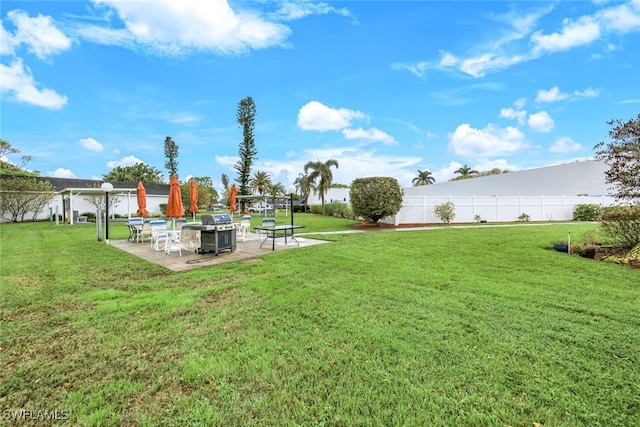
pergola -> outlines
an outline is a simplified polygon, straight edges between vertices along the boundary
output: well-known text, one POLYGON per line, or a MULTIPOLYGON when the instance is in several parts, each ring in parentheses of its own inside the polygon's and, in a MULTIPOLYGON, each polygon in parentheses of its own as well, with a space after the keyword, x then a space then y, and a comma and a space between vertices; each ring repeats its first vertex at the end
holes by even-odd
MULTIPOLYGON (((65 204, 65 200, 69 200, 69 211, 70 213, 69 224, 74 224, 73 211, 73 203, 74 197, 84 195, 104 195, 105 191, 100 188, 66 188, 58 192, 62 197, 63 215, 63 223, 66 219, 65 210, 64 208, 65 204)), ((127 211, 131 213, 131 193, 134 193, 134 203, 138 203, 135 194, 137 194, 137 188, 115 188, 109 193, 114 194, 127 194, 127 211)))

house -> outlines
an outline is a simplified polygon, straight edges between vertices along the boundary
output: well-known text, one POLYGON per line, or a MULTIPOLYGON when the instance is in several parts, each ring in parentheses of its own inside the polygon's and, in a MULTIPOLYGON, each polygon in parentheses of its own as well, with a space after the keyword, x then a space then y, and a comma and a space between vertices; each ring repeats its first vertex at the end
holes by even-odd
MULTIPOLYGON (((63 221, 73 224, 84 213, 96 213, 96 206, 91 202, 92 198, 104 196, 104 192, 101 188, 102 180, 73 179, 48 177, 36 177, 35 179, 41 181, 47 181, 51 183, 56 194, 42 212, 35 219, 51 219, 56 213, 62 217, 63 221)), ((112 217, 116 215, 124 217, 137 216, 137 182, 112 182, 113 189, 110 193, 110 207, 109 212, 112 217)), ((147 209, 150 215, 155 214, 161 214, 160 205, 168 202, 169 184, 144 184, 147 198, 147 209)), ((3 175, 0 180, 12 178, 14 176, 3 175)), ((31 218, 34 214, 28 214, 27 217, 31 218)))

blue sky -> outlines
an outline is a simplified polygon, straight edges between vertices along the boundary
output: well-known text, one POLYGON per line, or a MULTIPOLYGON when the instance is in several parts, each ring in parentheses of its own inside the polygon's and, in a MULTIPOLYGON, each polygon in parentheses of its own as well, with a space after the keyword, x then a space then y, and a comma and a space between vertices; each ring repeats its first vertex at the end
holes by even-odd
POLYGON ((633 119, 640 110, 640 1, 472 1, 378 1, 320 2, 195 0, 101 1, 2 1, 0 39, 1 137, 22 152, 7 159, 17 164, 21 155, 33 156, 28 166, 45 176, 100 178, 114 167, 143 162, 163 172, 168 182, 163 149, 165 137, 170 135, 179 147, 178 170, 181 181, 191 176, 210 176, 218 186, 223 172, 233 180, 242 132, 235 119, 239 100, 252 95, 257 109, 255 140, 258 152, 253 171, 267 171, 274 180, 289 186, 309 161, 337 159, 334 182, 348 184, 356 177, 391 176, 407 187, 420 170, 430 169, 438 182, 449 180, 464 163, 480 171, 495 168, 519 170, 593 157, 593 145, 607 138, 610 119, 633 119))

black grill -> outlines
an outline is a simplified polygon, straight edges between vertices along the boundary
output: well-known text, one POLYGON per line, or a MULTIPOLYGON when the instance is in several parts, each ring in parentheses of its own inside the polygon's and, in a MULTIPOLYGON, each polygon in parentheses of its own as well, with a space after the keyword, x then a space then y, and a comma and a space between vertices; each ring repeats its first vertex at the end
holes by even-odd
POLYGON ((201 233, 201 246, 197 249, 197 253, 201 254, 214 252, 216 256, 223 250, 229 250, 233 253, 236 249, 236 234, 235 227, 229 214, 216 214, 212 215, 204 215, 201 217, 202 225, 195 225, 185 226, 183 229, 188 227, 193 230, 199 230, 201 233))

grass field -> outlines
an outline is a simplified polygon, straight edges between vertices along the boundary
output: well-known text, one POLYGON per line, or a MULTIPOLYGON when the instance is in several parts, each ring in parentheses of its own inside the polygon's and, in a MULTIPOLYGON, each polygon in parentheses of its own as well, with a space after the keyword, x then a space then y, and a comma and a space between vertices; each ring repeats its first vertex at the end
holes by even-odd
MULTIPOLYGON (((588 232, 598 225, 585 223, 503 227, 441 228, 423 231, 381 232, 322 236, 333 243, 267 254, 258 263, 231 263, 176 274, 96 241, 95 225, 56 226, 50 223, 0 224, 2 312, 0 399, 4 422, 13 423, 19 411, 58 411, 63 425, 214 425, 451 426, 635 426, 640 425, 640 271, 547 250, 551 241, 588 232)), ((346 220, 300 215, 295 222, 307 224, 305 231, 316 232, 349 228, 346 220)), ((127 238, 125 226, 113 224, 110 239, 127 238)))

